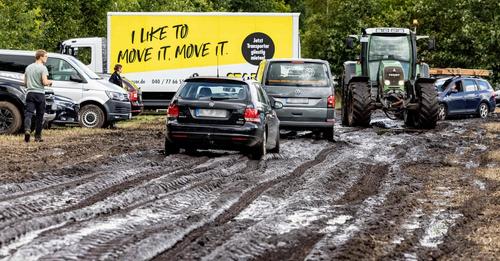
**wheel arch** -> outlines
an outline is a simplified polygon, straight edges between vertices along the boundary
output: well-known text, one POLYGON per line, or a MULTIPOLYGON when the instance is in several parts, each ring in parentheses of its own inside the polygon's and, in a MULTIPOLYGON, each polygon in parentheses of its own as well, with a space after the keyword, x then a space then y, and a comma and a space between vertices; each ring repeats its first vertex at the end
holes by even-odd
POLYGON ((19 110, 23 116, 24 118, 24 103, 22 102, 18 99, 14 97, 7 95, 0 95, 0 101, 4 101, 9 102, 15 105, 19 110))
POLYGON ((104 113, 105 118, 105 122, 107 122, 108 112, 105 107, 100 103, 97 101, 92 100, 88 100, 81 103, 80 104, 80 109, 87 105, 95 105, 99 107, 104 113))

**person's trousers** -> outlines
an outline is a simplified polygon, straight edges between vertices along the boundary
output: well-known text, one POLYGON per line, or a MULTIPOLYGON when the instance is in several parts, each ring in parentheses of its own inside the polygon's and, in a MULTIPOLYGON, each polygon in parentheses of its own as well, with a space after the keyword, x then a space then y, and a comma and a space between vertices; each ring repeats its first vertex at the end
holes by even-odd
POLYGON ((45 111, 45 94, 39 93, 29 92, 26 97, 26 102, 25 113, 24 124, 25 132, 31 132, 32 120, 33 116, 36 111, 35 122, 35 137, 41 137, 41 135, 43 124, 43 119, 45 111))

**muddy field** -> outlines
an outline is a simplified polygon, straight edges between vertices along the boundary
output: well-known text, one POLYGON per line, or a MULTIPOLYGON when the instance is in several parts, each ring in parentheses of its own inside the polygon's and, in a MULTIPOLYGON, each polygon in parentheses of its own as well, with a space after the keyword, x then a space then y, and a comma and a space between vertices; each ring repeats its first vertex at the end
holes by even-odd
POLYGON ((436 130, 426 131, 404 129, 401 122, 374 119, 372 128, 364 129, 336 127, 337 142, 333 143, 318 139, 309 132, 283 132, 281 154, 267 154, 261 161, 250 160, 247 156, 235 152, 217 151, 200 151, 192 155, 182 154, 166 157, 162 154, 164 117, 152 117, 118 125, 117 130, 81 130, 77 128, 64 128, 45 132, 45 143, 22 143, 22 136, 0 137, 1 152, 0 173, 0 259, 15 260, 57 260, 66 259, 104 260, 115 259, 138 260, 247 260, 416 259, 500 259, 500 117, 495 114, 487 120, 471 118, 439 122, 436 130))

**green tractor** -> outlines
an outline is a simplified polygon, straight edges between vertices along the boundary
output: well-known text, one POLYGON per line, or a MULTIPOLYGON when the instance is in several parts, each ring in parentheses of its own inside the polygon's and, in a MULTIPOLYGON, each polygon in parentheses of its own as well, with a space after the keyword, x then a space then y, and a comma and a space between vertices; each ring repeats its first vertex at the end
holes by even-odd
MULTIPOLYGON (((372 112, 377 109, 383 110, 388 117, 394 119, 403 119, 407 127, 430 129, 435 128, 438 117, 438 104, 437 95, 434 85, 434 79, 429 78, 429 65, 417 62, 417 48, 416 43, 418 39, 429 38, 428 36, 416 36, 414 32, 409 29, 399 28, 369 28, 363 30, 361 35, 352 35, 347 38, 347 48, 353 49, 354 40, 358 40, 361 44, 361 54, 358 62, 348 61, 344 63, 344 70, 342 78, 342 124, 346 126, 354 126, 369 127, 372 112)), ((429 50, 434 49, 435 43, 433 39, 429 39, 429 50)))

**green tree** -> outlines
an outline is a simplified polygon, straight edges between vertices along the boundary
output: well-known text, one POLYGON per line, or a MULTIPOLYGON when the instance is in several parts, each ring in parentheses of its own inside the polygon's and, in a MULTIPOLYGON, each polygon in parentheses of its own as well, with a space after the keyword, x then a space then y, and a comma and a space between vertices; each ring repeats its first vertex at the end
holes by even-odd
POLYGON ((41 11, 39 8, 31 9, 26 1, 8 1, 0 0, 0 17, 2 17, 2 23, 0 23, 0 47, 3 48, 13 49, 21 47, 25 49, 34 50, 40 48, 38 42, 42 35, 41 29, 44 25, 41 16, 41 11))

